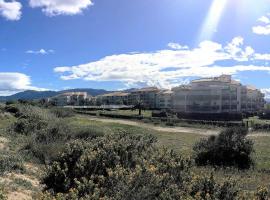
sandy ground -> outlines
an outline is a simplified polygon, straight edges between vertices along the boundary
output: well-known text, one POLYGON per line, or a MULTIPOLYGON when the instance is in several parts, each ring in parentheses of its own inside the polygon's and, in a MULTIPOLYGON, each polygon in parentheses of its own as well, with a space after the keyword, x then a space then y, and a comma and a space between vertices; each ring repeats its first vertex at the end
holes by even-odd
MULTIPOLYGON (((150 124, 146 124, 142 122, 138 122, 129 120, 117 119, 101 118, 89 116, 88 119, 90 120, 103 122, 112 123, 116 123, 120 124, 136 126, 150 129, 163 132, 183 133, 188 133, 202 135, 208 136, 211 135, 217 135, 220 131, 220 129, 204 129, 188 127, 164 127, 156 125, 150 124)), ((251 132, 253 133, 249 134, 249 137, 270 137, 270 133, 256 132, 251 132)))
MULTIPOLYGON (((24 165, 28 173, 27 174, 15 173, 14 172, 5 174, 4 176, 0 177, 0 183, 6 186, 7 194, 7 199, 10 200, 31 200, 32 198, 33 191, 32 190, 28 190, 19 186, 14 189, 11 190, 11 186, 15 187, 13 183, 15 179, 21 179, 31 183, 32 187, 32 188, 37 190, 40 188, 39 181, 35 176, 28 174, 33 174, 38 173, 38 169, 30 163, 25 163, 24 165)), ((0 137, 0 150, 4 152, 8 151, 8 139, 4 137, 0 137)))
POLYGON ((6 150, 7 146, 6 143, 7 145, 8 141, 6 138, 2 137, 0 137, 0 150, 6 150))

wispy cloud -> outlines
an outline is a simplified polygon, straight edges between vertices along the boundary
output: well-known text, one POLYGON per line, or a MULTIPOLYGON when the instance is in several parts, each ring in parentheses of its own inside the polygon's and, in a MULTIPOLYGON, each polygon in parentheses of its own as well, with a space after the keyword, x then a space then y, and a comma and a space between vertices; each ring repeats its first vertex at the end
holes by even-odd
POLYGON ((26 53, 31 54, 39 54, 43 55, 50 54, 54 53, 55 51, 51 49, 49 50, 42 49, 38 50, 34 51, 36 50, 27 50, 26 53))
POLYGON ((258 21, 260 24, 255 26, 252 28, 253 32, 254 33, 260 35, 270 35, 270 21, 269 14, 266 15, 268 16, 263 16, 258 19, 258 21))
POLYGON ((42 12, 49 16, 64 15, 75 15, 80 13, 85 9, 92 5, 94 5, 93 4, 92 0, 29 0, 29 3, 32 8, 42 8, 42 12))
MULTIPOLYGON (((168 88, 182 83, 183 79, 192 76, 206 77, 207 76, 215 76, 223 74, 236 74, 243 71, 265 71, 270 72, 270 67, 265 66, 247 65, 240 64, 245 61, 257 61, 268 58, 268 54, 263 55, 256 53, 252 47, 244 45, 244 39, 241 37, 236 37, 231 42, 224 46, 221 44, 211 41, 204 41, 196 48, 192 49, 188 48, 181 49, 166 49, 148 53, 133 53, 107 56, 97 61, 75 66, 67 66, 57 67, 53 70, 61 75, 62 80, 80 79, 95 81, 119 81, 124 83, 129 86, 135 86, 143 83, 147 85, 155 85, 168 88), (216 65, 217 61, 233 61, 239 64, 227 67, 216 65)), ((183 47, 180 43, 178 47, 183 47)))
POLYGON ((20 2, 16 1, 10 1, 0 0, 0 16, 4 17, 5 19, 15 21, 20 19, 22 14, 21 12, 22 4, 20 2))

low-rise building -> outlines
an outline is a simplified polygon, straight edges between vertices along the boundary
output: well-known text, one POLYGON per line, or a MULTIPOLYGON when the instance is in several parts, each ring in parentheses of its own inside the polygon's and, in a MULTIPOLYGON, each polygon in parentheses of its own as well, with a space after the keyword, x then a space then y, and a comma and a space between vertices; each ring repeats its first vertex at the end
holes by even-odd
POLYGON ((128 97, 129 93, 121 92, 115 92, 111 93, 102 95, 100 95, 96 97, 98 104, 103 105, 128 105, 128 97))
POLYGON ((189 85, 180 86, 172 89, 174 93, 172 98, 173 106, 174 111, 178 112, 193 113, 230 113, 251 112, 255 112, 263 109, 264 105, 264 95, 257 89, 242 85, 240 82, 233 80, 230 75, 222 75, 222 76, 210 78, 205 78, 192 81, 189 85))
POLYGON ((85 105, 88 100, 92 97, 90 96, 88 96, 87 92, 66 92, 68 93, 63 93, 56 96, 48 99, 48 102, 50 102, 55 105, 60 106, 65 106, 69 105, 76 106, 80 106, 85 105))
POLYGON ((156 107, 157 109, 166 110, 170 110, 172 107, 172 100, 173 92, 170 90, 164 90, 157 93, 156 98, 156 107))
POLYGON ((141 103, 143 104, 145 108, 150 109, 154 109, 157 107, 156 104, 156 98, 157 94, 161 91, 156 87, 146 87, 148 88, 143 88, 135 90, 130 93, 128 97, 128 104, 131 105, 136 105, 137 103, 141 103))

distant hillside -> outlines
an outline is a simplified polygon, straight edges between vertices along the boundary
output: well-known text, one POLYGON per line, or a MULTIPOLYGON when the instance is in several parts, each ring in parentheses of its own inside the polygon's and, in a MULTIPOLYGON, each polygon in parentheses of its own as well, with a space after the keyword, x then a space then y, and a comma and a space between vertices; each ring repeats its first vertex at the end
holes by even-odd
POLYGON ((0 96, 0 101, 19 100, 17 99, 30 100, 34 100, 39 99, 46 98, 54 96, 58 94, 58 92, 52 91, 39 91, 27 90, 29 91, 20 92, 10 96, 0 96))
POLYGON ((31 90, 20 92, 10 96, 0 96, 0 101, 18 100, 18 99, 29 100, 34 100, 52 97, 62 93, 69 92, 86 92, 90 95, 95 96, 105 94, 111 92, 109 91, 104 90, 100 89, 96 89, 84 88, 82 89, 74 89, 59 91, 58 92, 54 91, 35 91, 31 90))
POLYGON ((95 96, 109 93, 112 91, 107 91, 102 89, 98 89, 84 88, 78 88, 76 89, 72 89, 60 91, 59 93, 72 92, 86 92, 89 94, 87 95, 95 96))

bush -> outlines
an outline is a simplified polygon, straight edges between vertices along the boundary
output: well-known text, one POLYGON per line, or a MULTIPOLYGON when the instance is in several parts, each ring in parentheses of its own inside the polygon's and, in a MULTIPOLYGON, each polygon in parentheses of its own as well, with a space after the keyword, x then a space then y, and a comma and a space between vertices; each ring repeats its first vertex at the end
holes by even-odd
POLYGON ((222 200, 229 200, 236 199, 238 192, 235 182, 230 180, 220 184, 215 182, 213 175, 209 177, 206 176, 202 177, 198 176, 194 177, 192 181, 190 195, 195 199, 210 199, 217 200, 215 199, 222 200))
POLYGON ((7 199, 4 189, 3 190, 0 186, 0 200, 6 200, 7 199))
POLYGON ((268 200, 270 196, 269 190, 265 187, 259 187, 257 190, 257 192, 255 194, 257 200, 268 200))
POLYGON ((99 126, 95 126, 91 125, 93 126, 77 127, 73 128, 73 137, 76 139, 84 139, 82 140, 89 139, 93 139, 104 135, 106 131, 103 127, 99 126))
POLYGON ((19 109, 16 105, 10 104, 12 105, 7 104, 9 105, 6 105, 4 109, 5 109, 6 112, 16 115, 18 112, 19 114, 19 109))
POLYGON ((71 199, 74 194, 77 198, 94 199, 159 199, 185 199, 184 196, 188 196, 188 193, 183 189, 189 180, 189 173, 190 161, 182 158, 182 157, 170 151, 166 150, 159 151, 154 146, 155 139, 151 136, 138 136, 122 134, 118 135, 107 135, 87 142, 77 141, 70 143, 65 150, 57 160, 51 164, 43 181, 46 186, 46 190, 53 191, 53 194, 61 193, 66 197, 63 199, 71 199))
POLYGON ((41 129, 35 129, 31 134, 29 137, 29 141, 25 147, 23 149, 25 152, 26 150, 28 155, 29 153, 40 161, 45 164, 49 162, 57 156, 59 152, 63 150, 66 143, 67 142, 71 139, 72 135, 72 133, 71 129, 68 124, 64 121, 60 119, 56 118, 56 119, 45 122, 48 124, 41 129))
POLYGON ((208 165, 230 167, 237 167, 240 169, 247 169, 251 167, 254 163, 251 157, 251 153, 253 152, 253 142, 249 139, 246 138, 247 130, 243 128, 230 128, 223 131, 217 136, 211 136, 207 139, 203 139, 195 144, 194 148, 195 154, 195 161, 198 166, 208 165))
POLYGON ((61 118, 73 117, 74 115, 74 113, 72 109, 66 108, 59 108, 53 107, 55 108, 51 108, 50 110, 56 117, 61 118))
POLYGON ((21 158, 16 156, 4 156, 0 158, 0 175, 2 175, 7 172, 17 171, 21 172, 25 170, 24 169, 23 162, 21 158))
POLYGON ((59 158, 52 162, 43 180, 46 191, 41 199, 51 199, 54 197, 57 199, 98 199, 127 200, 131 199, 138 200, 144 199, 148 200, 157 199, 206 199, 212 199, 231 200, 236 199, 237 193, 234 183, 226 182, 218 185, 213 178, 204 178, 192 179, 190 171, 191 161, 182 157, 172 151, 165 149, 157 149, 155 145, 156 139, 151 136, 144 136, 121 134, 116 135, 108 135, 91 140, 89 142, 77 141, 68 144, 66 148, 59 158), (200 198, 196 197, 200 194, 200 198), (209 194, 211 198, 207 198, 209 194))

